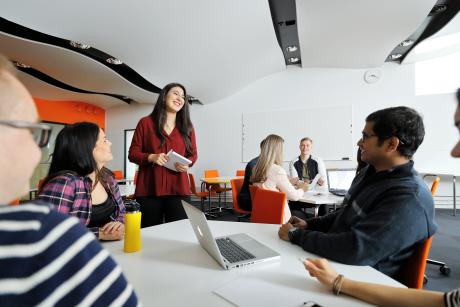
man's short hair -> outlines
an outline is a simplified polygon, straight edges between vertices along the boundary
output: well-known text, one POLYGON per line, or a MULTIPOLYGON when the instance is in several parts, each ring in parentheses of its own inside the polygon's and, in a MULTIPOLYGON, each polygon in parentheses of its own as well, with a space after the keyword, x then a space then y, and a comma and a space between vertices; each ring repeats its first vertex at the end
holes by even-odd
POLYGON ((11 61, 7 59, 4 55, 0 54, 0 72, 7 71, 14 75, 16 75, 16 70, 11 61))
POLYGON ((418 112, 411 108, 400 106, 398 107, 387 108, 372 113, 366 117, 366 122, 373 122, 373 132, 378 138, 379 145, 391 137, 397 137, 400 141, 399 145, 397 149, 400 154, 410 159, 423 141, 425 133, 423 120, 418 112))
POLYGON ((301 143, 305 141, 310 141, 310 143, 313 143, 312 139, 308 137, 305 137, 301 139, 300 142, 301 143))

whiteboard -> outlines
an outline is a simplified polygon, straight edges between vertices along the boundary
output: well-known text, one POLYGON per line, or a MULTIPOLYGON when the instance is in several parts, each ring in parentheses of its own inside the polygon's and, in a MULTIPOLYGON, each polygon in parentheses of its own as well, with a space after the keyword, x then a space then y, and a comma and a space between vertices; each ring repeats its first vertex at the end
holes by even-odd
POLYGON ((280 136, 284 139, 284 161, 289 161, 299 155, 299 142, 302 137, 310 137, 313 141, 313 145, 312 154, 320 157, 326 160, 343 160, 344 158, 354 160, 356 155, 356 147, 353 140, 352 133, 352 105, 347 106, 325 107, 318 108, 279 110, 255 113, 244 113, 242 117, 242 161, 247 162, 260 154, 260 143, 268 134, 276 134, 280 136))
POLYGON ((129 153, 129 149, 131 145, 132 140, 135 130, 133 129, 126 129, 125 132, 125 139, 124 144, 125 142, 124 162, 125 174, 125 178, 130 179, 134 179, 135 173, 139 167, 135 164, 130 162, 128 158, 129 153))

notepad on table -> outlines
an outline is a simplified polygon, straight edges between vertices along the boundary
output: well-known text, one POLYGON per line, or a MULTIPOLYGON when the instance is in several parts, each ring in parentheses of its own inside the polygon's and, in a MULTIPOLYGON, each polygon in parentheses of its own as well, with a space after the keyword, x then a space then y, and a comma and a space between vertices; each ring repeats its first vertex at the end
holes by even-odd
POLYGON ((168 160, 164 165, 164 167, 177 172, 175 165, 175 163, 180 163, 185 165, 189 165, 193 162, 192 161, 177 153, 173 150, 171 149, 167 154, 168 160))

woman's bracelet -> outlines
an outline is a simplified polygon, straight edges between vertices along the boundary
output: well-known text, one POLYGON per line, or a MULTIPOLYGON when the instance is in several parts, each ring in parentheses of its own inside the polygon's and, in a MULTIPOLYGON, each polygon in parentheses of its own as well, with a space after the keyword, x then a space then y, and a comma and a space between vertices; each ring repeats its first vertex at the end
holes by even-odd
POLYGON ((341 274, 339 274, 335 279, 333 283, 333 292, 335 295, 339 295, 341 290, 344 278, 345 277, 341 274))

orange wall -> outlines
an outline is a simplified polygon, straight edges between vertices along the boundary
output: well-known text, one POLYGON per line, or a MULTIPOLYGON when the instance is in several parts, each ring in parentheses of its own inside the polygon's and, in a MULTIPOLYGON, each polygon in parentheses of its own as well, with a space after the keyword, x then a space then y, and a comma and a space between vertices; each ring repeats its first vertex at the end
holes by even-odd
POLYGON ((93 122, 97 124, 102 128, 105 129, 105 110, 99 107, 87 103, 74 101, 52 101, 36 98, 34 98, 38 111, 41 120, 45 121, 68 124, 83 121, 93 122))

